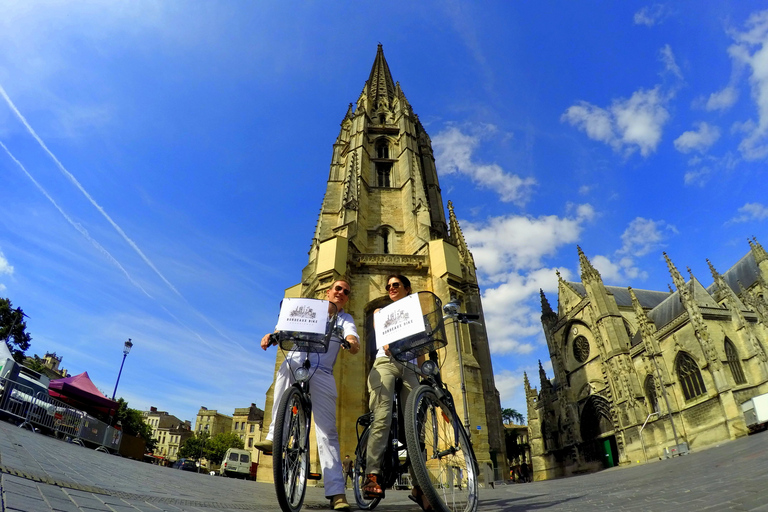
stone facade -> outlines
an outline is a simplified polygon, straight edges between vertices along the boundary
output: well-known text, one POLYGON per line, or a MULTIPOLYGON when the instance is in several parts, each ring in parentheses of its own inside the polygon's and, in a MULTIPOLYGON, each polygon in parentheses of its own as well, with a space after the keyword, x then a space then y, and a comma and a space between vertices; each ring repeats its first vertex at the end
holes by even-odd
POLYGON ((254 448, 254 443, 262 439, 261 435, 265 412, 252 403, 249 407, 235 409, 232 419, 232 432, 236 433, 244 444, 244 448, 250 452, 252 462, 260 463, 261 452, 254 448))
POLYGON ((210 410, 205 407, 201 407, 196 418, 194 431, 198 436, 202 433, 207 433, 211 438, 217 434, 231 431, 232 427, 233 417, 220 413, 215 410, 210 410))
MULTIPOLYGON (((483 314, 473 257, 467 247, 450 202, 448 220, 445 213, 430 139, 401 89, 392 79, 380 45, 370 75, 356 103, 350 105, 341 122, 341 130, 333 146, 328 183, 309 253, 309 263, 302 271, 301 282, 286 290, 286 296, 320 298, 340 275, 351 281, 352 293, 346 310, 354 317, 361 339, 362 349, 357 355, 341 352, 334 371, 338 388, 337 414, 342 458, 347 454, 353 457, 357 439, 354 426, 358 417, 368 411, 367 376, 376 354, 372 325, 372 311, 390 302, 384 290, 386 275, 403 274, 410 279, 414 291, 432 291, 445 303, 452 298, 460 298, 464 312, 483 314)), ((441 353, 443 377, 456 398, 459 415, 463 415, 457 346, 462 352, 473 444, 479 461, 497 467, 507 468, 499 395, 495 387, 486 330, 482 325, 461 325, 460 345, 456 343, 453 325, 447 325, 448 346, 441 353)), ((259 480, 271 480, 271 471, 263 471, 272 461, 263 456, 259 472, 259 480)), ((271 387, 266 396, 265 414, 271 418, 273 399, 271 387)), ((278 350, 275 372, 284 359, 278 350)), ((313 456, 313 471, 317 471, 317 457, 313 456)))
POLYGON ((179 447, 186 440, 190 438, 194 435, 189 421, 183 421, 172 415, 164 411, 158 411, 156 407, 151 407, 150 411, 146 411, 142 414, 146 422, 152 430, 152 437, 156 442, 154 454, 170 462, 176 461, 179 447))
POLYGON ((768 254, 754 238, 748 253, 721 275, 708 260, 714 282, 706 289, 691 272, 687 282, 666 254, 665 258, 676 289, 654 291, 608 286, 578 247, 582 282, 567 282, 559 276, 557 313, 553 311, 542 291, 542 321, 555 377, 550 380, 540 365, 540 390, 531 387, 527 374, 525 380, 531 446, 535 479, 541 480, 661 457, 679 445, 693 450, 748 434, 739 404, 768 391, 768 254))

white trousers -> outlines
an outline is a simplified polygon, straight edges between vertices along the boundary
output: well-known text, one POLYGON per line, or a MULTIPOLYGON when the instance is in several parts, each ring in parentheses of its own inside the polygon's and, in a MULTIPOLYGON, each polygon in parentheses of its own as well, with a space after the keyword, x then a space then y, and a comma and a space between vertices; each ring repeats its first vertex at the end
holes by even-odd
MULTIPOLYGON (((335 379, 332 375, 315 368, 311 368, 312 375, 310 383, 310 389, 318 450, 326 498, 330 498, 335 495, 345 494, 345 485, 340 454, 340 449, 336 423, 336 406, 337 392, 335 379)), ((284 392, 294 381, 286 359, 278 370, 274 386, 273 397, 272 418, 268 433, 265 439, 272 441, 279 402, 284 392)))

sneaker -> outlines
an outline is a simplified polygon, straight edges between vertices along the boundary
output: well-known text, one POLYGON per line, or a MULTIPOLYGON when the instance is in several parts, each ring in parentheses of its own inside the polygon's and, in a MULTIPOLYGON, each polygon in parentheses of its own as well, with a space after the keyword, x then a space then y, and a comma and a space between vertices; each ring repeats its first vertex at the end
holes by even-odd
POLYGON ((344 494, 341 494, 330 497, 330 503, 332 510, 342 510, 346 511, 350 510, 350 506, 348 503, 344 494))
POLYGON ((266 455, 270 455, 273 451, 273 442, 270 440, 266 440, 262 441, 254 442, 254 447, 262 452, 266 455))

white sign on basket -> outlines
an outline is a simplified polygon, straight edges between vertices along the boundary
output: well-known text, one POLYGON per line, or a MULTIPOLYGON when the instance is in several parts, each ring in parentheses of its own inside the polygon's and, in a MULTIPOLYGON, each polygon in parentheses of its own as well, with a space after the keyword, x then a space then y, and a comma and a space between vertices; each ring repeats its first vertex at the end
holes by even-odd
POLYGON ((275 330, 284 331, 295 331, 309 333, 324 334, 326 331, 326 326, 328 318, 328 313, 329 301, 325 300, 298 298, 285 298, 282 302, 277 325, 275 330))
POLYGON ((423 314, 418 294, 412 294, 383 308, 374 314, 375 331, 377 348, 393 343, 408 336, 426 332, 423 314))

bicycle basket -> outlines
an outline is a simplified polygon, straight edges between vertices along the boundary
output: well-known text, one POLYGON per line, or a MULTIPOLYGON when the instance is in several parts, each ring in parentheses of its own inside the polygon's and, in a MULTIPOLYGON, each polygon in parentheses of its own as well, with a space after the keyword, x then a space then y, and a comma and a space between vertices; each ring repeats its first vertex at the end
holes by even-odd
POLYGON ((331 337, 336 327, 337 309, 335 304, 328 301, 312 299, 300 299, 301 303, 292 303, 290 299, 284 299, 281 305, 280 321, 277 328, 289 326, 301 326, 304 322, 316 324, 323 315, 327 315, 327 320, 324 332, 309 332, 297 330, 285 329, 279 330, 277 334, 280 346, 285 351, 293 351, 319 353, 327 352, 331 337))
POLYGON ((419 301, 424 319, 425 331, 401 339, 389 345, 390 354, 400 361, 408 361, 443 347, 447 344, 443 321, 442 305, 440 299, 431 292, 423 291, 418 293, 419 301))

